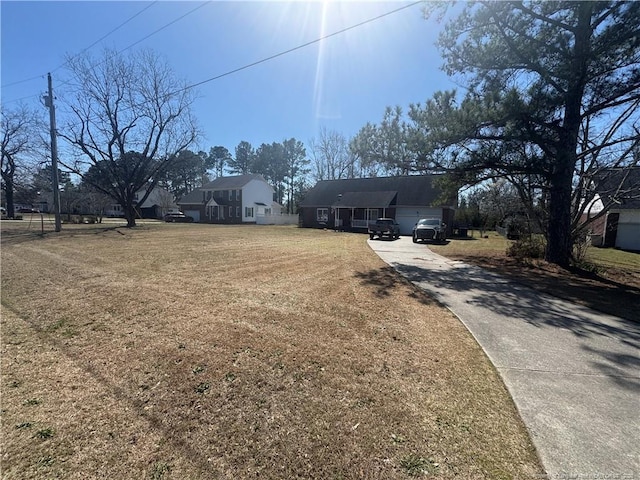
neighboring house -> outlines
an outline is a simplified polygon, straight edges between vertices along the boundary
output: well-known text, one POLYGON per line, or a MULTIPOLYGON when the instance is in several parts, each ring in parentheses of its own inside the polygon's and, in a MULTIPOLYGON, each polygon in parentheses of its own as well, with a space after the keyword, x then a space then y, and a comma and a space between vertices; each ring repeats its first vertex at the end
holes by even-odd
POLYGON ((257 217, 281 212, 282 207, 273 201, 274 190, 261 175, 253 174, 246 174, 237 176, 220 177, 205 185, 191 192, 178 201, 178 205, 185 214, 194 218, 194 222, 235 224, 244 223, 256 223, 257 217))
MULTIPOLYGON (((149 194, 143 203, 136 206, 136 210, 141 218, 150 218, 161 219, 166 213, 178 209, 174 197, 170 192, 165 189, 156 186, 149 194)), ((105 212, 105 216, 112 217, 124 217, 124 212, 119 204, 113 203, 106 208, 105 212)), ((134 194, 134 201, 137 202, 144 197, 146 190, 142 189, 134 194)))
POLYGON ((366 229, 370 221, 380 217, 394 218, 400 226, 400 234, 410 235, 416 222, 422 218, 438 218, 447 224, 448 233, 451 234, 457 198, 448 198, 444 205, 439 200, 443 192, 433 183, 437 176, 408 176, 365 178, 320 181, 308 192, 300 205, 300 220, 303 227, 347 229, 356 231, 366 229))
POLYGON ((623 169, 610 169, 601 174, 596 185, 597 198, 591 211, 596 212, 606 209, 606 214, 595 222, 590 225, 591 232, 601 239, 602 246, 609 247, 615 247, 626 250, 640 251, 640 167, 623 169))

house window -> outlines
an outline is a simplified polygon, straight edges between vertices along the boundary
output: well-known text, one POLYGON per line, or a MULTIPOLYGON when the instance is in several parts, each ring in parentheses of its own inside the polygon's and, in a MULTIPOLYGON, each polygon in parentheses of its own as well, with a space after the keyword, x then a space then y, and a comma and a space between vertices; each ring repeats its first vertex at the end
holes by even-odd
POLYGON ((212 193, 211 191, 207 191, 207 195, 206 197, 207 201, 211 199, 212 197, 212 193))
POLYGON ((328 208, 318 208, 317 211, 317 221, 320 222, 328 222, 328 208))
POLYGON ((254 211, 253 207, 245 207, 245 217, 249 217, 250 218, 254 217, 254 211))
POLYGON ((237 200, 240 200, 241 198, 241 191, 239 188, 236 192, 236 196, 237 200))
POLYGON ((229 218, 232 218, 233 216, 234 208, 235 207, 231 206, 229 208, 229 218))
POLYGON ((271 208, 265 208, 264 210, 264 214, 267 215, 271 215, 271 208))
POLYGON ((241 216, 241 208, 242 207, 238 206, 236 208, 236 217, 240 218, 241 216))
POLYGON ((368 219, 370 220, 374 220, 380 217, 379 213, 379 209, 375 208, 376 209, 368 209, 368 219))

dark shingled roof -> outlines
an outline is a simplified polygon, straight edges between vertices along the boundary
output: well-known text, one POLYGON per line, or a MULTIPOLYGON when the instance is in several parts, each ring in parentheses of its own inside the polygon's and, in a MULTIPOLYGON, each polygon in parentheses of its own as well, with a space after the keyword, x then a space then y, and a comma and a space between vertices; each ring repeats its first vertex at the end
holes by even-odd
POLYGON ((605 205, 612 201, 610 208, 623 210, 640 209, 640 167, 633 167, 631 168, 614 168, 602 171, 598 176, 596 190, 605 205))
POLYGON ((176 203, 180 205, 189 204, 204 204, 201 191, 226 190, 240 189, 253 180, 258 180, 267 183, 263 176, 258 174, 246 174, 236 176, 220 177, 187 194, 176 203))
MULTIPOLYGON (((364 194, 357 198, 356 193, 368 192, 372 193, 377 192, 378 196, 373 196, 369 199, 375 203, 387 201, 390 193, 396 193, 394 205, 398 207, 427 206, 435 206, 440 192, 433 184, 434 180, 439 177, 432 175, 424 176, 403 176, 331 180, 319 181, 313 188, 309 190, 300 205, 304 207, 329 206, 359 207, 365 205, 347 205, 347 200, 360 201, 367 198, 364 194), (338 199, 340 194, 342 199, 338 199)), ((456 202, 455 198, 450 200, 448 204, 453 206, 456 202)), ((366 207, 375 207, 380 205, 370 204, 366 207)))
POLYGON ((387 208, 396 199, 397 191, 383 192, 374 191, 376 192, 346 192, 338 196, 338 199, 330 206, 345 208, 387 208))

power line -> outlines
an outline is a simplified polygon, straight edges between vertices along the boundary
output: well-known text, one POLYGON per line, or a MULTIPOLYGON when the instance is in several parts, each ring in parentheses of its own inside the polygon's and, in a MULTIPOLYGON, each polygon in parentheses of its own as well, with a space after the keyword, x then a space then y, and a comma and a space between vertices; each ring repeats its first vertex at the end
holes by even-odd
MULTIPOLYGON (((419 0, 398 8, 368 19, 335 32, 325 35, 316 39, 259 60, 196 83, 191 84, 165 95, 170 96, 192 89, 196 87, 219 79, 250 68, 277 58, 312 45, 354 29, 381 19, 404 10, 425 2, 423 0, 419 0)), ((182 18, 192 12, 203 6, 204 4, 191 11, 179 18, 182 18)), ((142 105, 134 105, 129 108, 133 108, 142 105)), ((120 52, 130 48, 133 44, 120 52)))
MULTIPOLYGON (((186 86, 167 94, 167 96, 183 92, 204 84, 223 78, 288 54, 357 28, 415 6, 424 2, 424 0, 419 0, 358 23, 286 50, 245 65, 215 76, 186 86)), ((211 1, 207 1, 141 39, 118 52, 121 53, 129 49, 153 35, 206 5, 211 1)), ((19 100, 31 97, 24 97, 19 100)), ((63 84, 69 83, 65 81, 63 84)))
MULTIPOLYGON (((119 25, 87 47, 77 54, 73 56, 70 60, 75 58, 81 55, 88 50, 106 38, 137 17, 150 8, 159 2, 156 0, 150 4, 119 25)), ((53 70, 54 72, 70 62, 68 60, 53 70)))
MULTIPOLYGON (((87 47, 82 50, 71 58, 75 58, 88 50, 115 32, 150 8, 158 2, 158 0, 151 3, 133 15, 103 36, 97 40, 87 47)), ((42 74, 36 76, 2 85, 0 88, 5 88, 16 85, 28 82, 37 79, 43 78, 46 74, 42 74)), ((54 72, 58 70, 68 63, 68 60, 51 71, 54 72)))
POLYGON ((273 55, 210 78, 187 86, 172 93, 173 94, 181 92, 205 84, 250 68, 277 58, 320 42, 327 39, 341 34, 364 25, 375 21, 403 10, 407 9, 424 2, 424 0, 419 0, 401 7, 361 22, 324 36, 273 55))
MULTIPOLYGON (((122 49, 115 52, 106 59, 93 65, 94 68, 105 63, 109 61, 109 59, 113 58, 117 56, 136 45, 140 43, 161 31, 177 22, 201 8, 209 3, 212 0, 208 0, 203 3, 168 23, 142 38, 126 47, 122 49)), ((58 86, 63 86, 69 84, 72 80, 62 81, 58 86)), ((80 54, 76 55, 79 56, 80 54)))
POLYGON ((161 31, 177 22, 201 8, 208 4, 212 0, 208 0, 191 10, 186 13, 163 26, 144 37, 121 50, 117 52, 118 54, 123 52, 142 42, 147 39, 161 31))

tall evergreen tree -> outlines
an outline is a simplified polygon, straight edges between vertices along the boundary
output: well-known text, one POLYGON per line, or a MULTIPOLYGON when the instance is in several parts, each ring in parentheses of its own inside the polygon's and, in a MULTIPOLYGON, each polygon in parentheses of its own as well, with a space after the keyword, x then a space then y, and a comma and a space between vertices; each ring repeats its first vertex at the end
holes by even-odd
POLYGON ((249 142, 245 141, 241 141, 235 148, 235 158, 228 159, 227 164, 231 173, 238 174, 244 174, 251 173, 253 164, 255 160, 255 150, 249 142))
POLYGON ((500 176, 524 179, 523 187, 538 190, 538 195, 547 205, 547 260, 565 267, 570 263, 576 223, 571 208, 582 203, 574 188, 576 184, 585 185, 603 168, 632 166, 637 162, 630 153, 639 142, 640 68, 640 3, 611 1, 589 2, 529 2, 482 2, 466 4, 461 14, 447 25, 439 43, 445 57, 447 73, 467 79, 467 92, 460 103, 453 92, 440 92, 423 106, 413 106, 409 114, 414 124, 411 140, 424 169, 444 169, 456 172, 467 181, 500 176))

